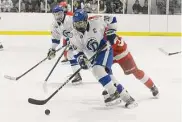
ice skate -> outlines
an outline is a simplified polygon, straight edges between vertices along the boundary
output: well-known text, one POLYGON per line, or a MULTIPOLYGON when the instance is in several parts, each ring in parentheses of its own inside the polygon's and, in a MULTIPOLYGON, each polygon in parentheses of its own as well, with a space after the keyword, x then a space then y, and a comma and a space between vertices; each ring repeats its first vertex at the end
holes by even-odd
POLYGON ((108 91, 103 91, 102 95, 108 95, 107 99, 106 97, 104 101, 107 107, 108 106, 116 105, 120 103, 121 103, 121 99, 118 91, 117 91, 113 94, 110 95, 106 92, 108 91))
POLYGON ((134 108, 138 106, 139 105, 135 102, 134 97, 133 99, 130 95, 130 97, 127 101, 125 105, 125 107, 131 109, 129 108, 134 108))
POLYGON ((154 97, 158 98, 159 97, 159 93, 158 88, 154 85, 151 89, 151 91, 154 97))
POLYGON ((82 83, 82 79, 80 73, 77 73, 72 81, 73 86, 74 85, 77 85, 82 83))
POLYGON ((116 85, 118 91, 119 91, 121 99, 126 103, 125 106, 127 108, 133 108, 138 106, 139 105, 135 102, 134 97, 133 99, 125 88, 123 88, 121 84, 117 84, 119 85, 116 85))
POLYGON ((127 108, 134 108, 138 106, 139 105, 135 102, 134 98, 131 97, 127 90, 123 89, 121 93, 120 94, 121 99, 126 103, 125 106, 127 108))

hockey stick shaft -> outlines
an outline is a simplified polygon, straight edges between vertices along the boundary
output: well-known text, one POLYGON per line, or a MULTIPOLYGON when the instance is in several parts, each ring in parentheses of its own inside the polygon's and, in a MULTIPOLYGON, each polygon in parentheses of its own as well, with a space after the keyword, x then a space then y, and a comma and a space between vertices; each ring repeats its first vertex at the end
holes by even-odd
POLYGON ((181 51, 177 52, 167 54, 169 55, 173 55, 181 53, 181 51))
MULTIPOLYGON (((79 71, 83 68, 79 68, 76 72, 69 77, 68 80, 67 80, 54 92, 46 99, 44 100, 38 100, 31 98, 28 99, 28 102, 32 104, 39 105, 43 105, 47 103, 52 97, 56 95, 59 91, 60 90, 75 76, 78 72, 81 72, 79 71)), ((98 53, 99 53, 108 45, 105 45, 97 51, 88 61, 89 61, 93 60, 96 55, 98 55, 98 53)))
POLYGON ((47 81, 55 68, 62 57, 65 51, 68 47, 70 45, 67 45, 59 57, 51 70, 45 80, 46 83, 47 81))
MULTIPOLYGON (((35 68, 42 63, 47 60, 47 57, 43 59, 35 65, 29 69, 19 76, 17 77, 13 77, 6 75, 4 77, 11 80, 18 80, 23 77, 23 76, 27 74, 35 68)), ((63 48, 64 47, 60 47, 60 48, 55 51, 57 52, 63 48)))
POLYGON ((31 68, 21 75, 16 78, 16 80, 18 80, 25 75, 31 71, 39 65, 46 60, 47 60, 47 57, 45 58, 39 62, 31 68))
POLYGON ((159 48, 160 51, 166 55, 170 56, 173 55, 181 53, 181 51, 175 52, 170 52, 170 53, 161 48, 159 48))

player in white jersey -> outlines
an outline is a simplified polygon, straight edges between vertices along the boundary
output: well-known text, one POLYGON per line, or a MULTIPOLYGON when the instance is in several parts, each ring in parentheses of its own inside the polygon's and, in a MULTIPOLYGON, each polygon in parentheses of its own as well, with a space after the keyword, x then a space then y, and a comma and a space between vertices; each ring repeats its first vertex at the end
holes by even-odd
MULTIPOLYGON (((47 55, 49 60, 50 60, 55 57, 56 52, 56 48, 60 43, 60 41, 63 37, 63 41, 66 42, 67 42, 72 35, 71 36, 70 32, 73 28, 72 23, 72 15, 68 14, 67 10, 64 7, 60 6, 55 6, 52 11, 55 19, 55 22, 53 22, 51 34, 52 36, 52 44, 50 49, 49 50, 47 55)), ((73 50, 70 46, 69 49, 67 53, 68 60, 70 61, 71 67, 74 73, 77 69, 81 68, 80 67, 73 55, 74 55, 73 50)), ((80 73, 78 73, 74 78, 72 81, 73 84, 77 84, 81 83, 82 79, 80 75, 80 73)), ((65 42, 63 46, 67 45, 65 42)))
POLYGON ((0 51, 3 50, 3 46, 0 41, 0 51))
POLYGON ((119 103, 120 103, 121 98, 126 104, 124 106, 129 108, 133 107, 137 105, 135 101, 121 84, 117 84, 117 86, 114 85, 116 81, 112 73, 111 66, 113 62, 113 52, 111 46, 108 42, 104 40, 104 34, 106 26, 107 26, 105 22, 101 19, 88 20, 88 16, 86 12, 82 9, 77 9, 79 10, 76 10, 73 16, 73 25, 74 29, 71 33, 73 34, 73 38, 70 39, 70 42, 77 53, 76 53, 75 57, 80 65, 82 69, 87 69, 92 66, 92 72, 93 74, 96 78, 102 85, 107 91, 109 96, 104 100, 106 104, 107 105, 111 105, 119 103), (106 47, 100 52, 97 55, 91 62, 88 62, 88 59, 91 57, 100 49, 106 45, 106 47))

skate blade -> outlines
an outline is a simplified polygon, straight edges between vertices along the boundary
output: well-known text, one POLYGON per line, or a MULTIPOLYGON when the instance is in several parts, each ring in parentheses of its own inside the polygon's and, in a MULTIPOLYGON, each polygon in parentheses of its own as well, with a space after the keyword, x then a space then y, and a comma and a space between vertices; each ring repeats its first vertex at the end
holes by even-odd
POLYGON ((155 96, 154 95, 154 99, 159 99, 160 96, 159 93, 155 96))
POLYGON ((105 103, 105 104, 107 107, 117 105, 121 103, 123 101, 120 99, 116 99, 118 100, 115 100, 111 102, 105 103))
POLYGON ((128 106, 125 107, 129 109, 130 109, 134 108, 138 106, 138 103, 137 102, 133 102, 133 103, 128 105, 128 106))

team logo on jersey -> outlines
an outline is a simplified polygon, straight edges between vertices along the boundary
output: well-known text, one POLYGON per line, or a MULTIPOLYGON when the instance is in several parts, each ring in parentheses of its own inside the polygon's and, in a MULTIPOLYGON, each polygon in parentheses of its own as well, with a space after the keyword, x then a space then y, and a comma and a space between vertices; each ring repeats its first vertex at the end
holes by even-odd
POLYGON ((87 49, 88 49, 94 52, 96 51, 99 45, 96 38, 92 37, 88 39, 87 45, 87 49))
POLYGON ((64 36, 70 38, 74 37, 73 36, 73 33, 69 32, 71 31, 64 30, 63 33, 64 36))

